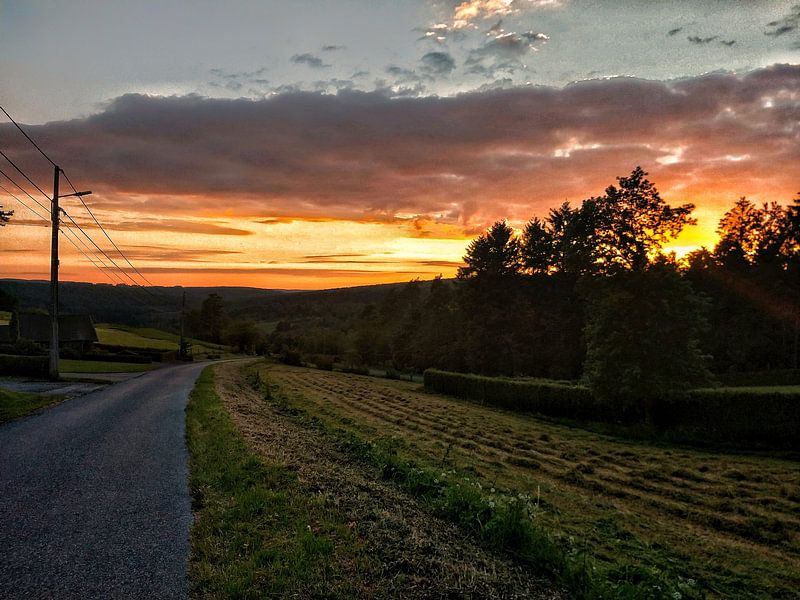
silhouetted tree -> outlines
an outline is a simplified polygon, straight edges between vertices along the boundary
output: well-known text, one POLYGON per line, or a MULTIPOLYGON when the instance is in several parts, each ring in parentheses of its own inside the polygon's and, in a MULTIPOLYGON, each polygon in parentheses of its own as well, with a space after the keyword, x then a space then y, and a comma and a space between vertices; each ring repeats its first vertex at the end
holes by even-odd
POLYGON ((15 211, 6 211, 2 210, 2 205, 0 205, 0 227, 5 225, 10 219, 13 215, 15 211))
POLYGON ((227 328, 224 338, 226 344, 233 347, 242 353, 251 354, 256 353, 256 348, 263 342, 263 336, 256 326, 252 321, 242 320, 237 320, 230 324, 227 328))
POLYGON ((708 306, 706 301, 694 293, 691 284, 681 276, 673 264, 661 260, 646 269, 621 273, 609 278, 594 280, 589 294, 586 329, 587 354, 584 374, 598 398, 633 403, 671 395, 707 381, 708 375, 699 342, 700 335, 707 327, 706 313, 708 306))
POLYGON ((697 222, 690 216, 695 206, 689 203, 676 207, 669 206, 660 196, 656 188, 646 177, 647 173, 637 166, 629 177, 618 177, 618 186, 609 186, 602 197, 591 200, 598 204, 600 216, 598 225, 600 258, 603 269, 607 272, 622 270, 642 270, 646 268, 651 258, 660 251, 664 244, 679 234, 685 226, 697 222))
POLYGON ((458 277, 463 279, 478 278, 485 278, 492 279, 512 277, 520 273, 521 262, 519 241, 516 237, 512 228, 504 221, 497 221, 488 230, 470 243, 463 259, 467 265, 458 269, 458 277))
POLYGON ((202 333, 201 338, 215 343, 221 343, 224 326, 224 307, 222 297, 218 294, 212 292, 202 303, 200 313, 200 321, 202 329, 202 333))
POLYGON ((551 210, 546 220, 534 219, 527 224, 523 234, 521 246, 522 265, 531 274, 560 272, 578 275, 607 274, 623 270, 643 270, 668 240, 678 235, 685 225, 695 223, 690 215, 695 206, 687 204, 674 208, 666 203, 640 167, 636 167, 629 177, 618 177, 618 187, 611 185, 605 191, 605 195, 584 200, 579 208, 574 209, 567 203, 556 209, 551 210))

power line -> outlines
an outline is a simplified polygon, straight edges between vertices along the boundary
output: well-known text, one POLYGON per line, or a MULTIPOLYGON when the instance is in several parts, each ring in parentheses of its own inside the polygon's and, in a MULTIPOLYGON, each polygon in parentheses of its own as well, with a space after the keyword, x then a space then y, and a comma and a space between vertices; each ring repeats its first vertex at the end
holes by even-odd
MULTIPOLYGON (((81 196, 77 196, 81 203, 90 215, 94 221, 108 240, 131 268, 149 285, 154 287, 153 283, 148 280, 131 262, 119 248, 102 225, 97 219, 94 214, 81 196)), ((69 185, 72 188, 73 192, 77 194, 77 190, 66 173, 63 170, 61 171, 69 185)))
MULTIPOLYGON (((1 105, 0 109, 6 116, 23 135, 49 163, 57 169, 56 174, 62 174, 76 196, 105 236, 119 254, 136 274, 152 287, 156 287, 132 263, 116 244, 85 202, 67 175, 39 146, 1 105)), ((69 227, 68 223, 62 221, 66 227, 61 232, 70 243, 77 249, 95 266, 102 271, 113 282, 107 271, 111 271, 125 286, 126 282, 114 270, 105 263, 99 254, 95 253, 97 259, 103 267, 99 267, 90 256, 92 252, 88 245, 69 227), (79 248, 65 232, 71 233, 89 252, 88 254, 79 248)), ((128 278, 133 284, 132 290, 138 288, 159 302, 170 302, 164 298, 160 298, 139 283, 126 271, 119 266, 65 210, 60 210, 94 247, 120 272, 128 278)), ((51 197, 31 179, 22 169, 0 149, 0 154, 34 187, 52 203, 51 197)), ((5 173, 0 171, 9 180, 47 213, 49 210, 5 173)), ((168 313, 171 311, 162 311, 142 302, 134 296, 130 296, 144 305, 158 312, 168 313)), ((38 216, 46 221, 41 215, 31 209, 38 216)))
MULTIPOLYGON (((82 254, 88 259, 90 263, 101 271, 113 283, 115 283, 106 270, 103 269, 97 265, 90 255, 77 246, 73 240, 67 235, 67 231, 72 234, 77 235, 71 230, 62 230, 61 232, 65 239, 82 254)), ((0 185, 0 188, 34 214, 42 220, 45 224, 49 224, 50 220, 48 217, 42 215, 35 209, 2 185, 0 185)), ((82 242, 79 237, 77 239, 82 242)))
POLYGON ((32 212, 37 216, 49 223, 49 218, 45 217, 40 214, 34 209, 28 205, 13 193, 6 188, 0 183, 0 188, 7 194, 13 198, 28 209, 28 210, 32 212))
POLYGON ((0 149, 0 154, 32 185, 49 200, 51 200, 50 196, 45 192, 26 174, 0 149))
POLYGON ((12 178, 8 175, 0 168, 0 175, 2 175, 9 180, 13 184, 30 198, 34 202, 46 212, 50 210, 37 199, 35 198, 12 178))
POLYGON ((49 157, 36 143, 22 128, 1 105, 0 109, 6 116, 26 138, 39 152, 52 166, 57 166, 49 157))

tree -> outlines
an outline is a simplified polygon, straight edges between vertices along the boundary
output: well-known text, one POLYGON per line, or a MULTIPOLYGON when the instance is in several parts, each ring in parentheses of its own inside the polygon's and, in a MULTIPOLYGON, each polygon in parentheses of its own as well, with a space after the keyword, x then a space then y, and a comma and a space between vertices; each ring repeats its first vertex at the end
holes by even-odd
POLYGON ((584 374, 597 398, 620 401, 622 407, 632 407, 687 390, 708 380, 708 373, 705 366, 706 358, 700 350, 699 337, 708 327, 706 316, 708 303, 694 292, 690 283, 682 277, 673 264, 661 260, 645 270, 626 272, 592 282, 587 305, 587 321, 585 327, 587 350, 584 374))
POLYGON ((497 221, 487 231, 471 242, 463 259, 467 265, 458 269, 458 277, 462 279, 480 278, 493 279, 501 279, 513 277, 520 273, 521 263, 519 241, 515 235, 513 229, 504 221, 497 221))
POLYGON ((523 266, 530 274, 561 272, 577 275, 608 274, 625 270, 642 270, 671 238, 677 236, 684 227, 695 222, 690 216, 695 206, 687 203, 674 209, 662 199, 654 185, 644 177, 648 174, 637 166, 629 177, 618 177, 618 187, 609 186, 603 196, 585 199, 579 208, 574 209, 567 203, 556 209, 551 210, 546 220, 534 219, 527 224, 523 233, 521 248, 523 266))
POLYGON ((629 177, 617 177, 618 187, 612 185, 607 188, 604 196, 590 200, 598 204, 600 214, 598 236, 601 266, 606 273, 621 270, 642 270, 646 268, 652 257, 660 251, 664 244, 679 234, 686 225, 696 224, 696 220, 690 217, 695 205, 689 203, 676 207, 669 206, 660 196, 656 188, 646 177, 647 173, 637 166, 629 177))
POLYGON ((200 321, 203 335, 199 336, 203 339, 216 343, 221 343, 224 326, 224 309, 222 296, 212 292, 202 303, 200 313, 200 321))
POLYGON ((797 206, 784 207, 774 202, 757 207, 743 196, 722 216, 717 231, 720 237, 714 251, 715 256, 727 267, 740 267, 748 265, 773 265, 783 269, 800 251, 800 242, 798 242, 798 211, 797 206))
POLYGON ((10 219, 13 215, 15 211, 6 211, 2 210, 2 205, 0 205, 0 226, 4 226, 10 219))

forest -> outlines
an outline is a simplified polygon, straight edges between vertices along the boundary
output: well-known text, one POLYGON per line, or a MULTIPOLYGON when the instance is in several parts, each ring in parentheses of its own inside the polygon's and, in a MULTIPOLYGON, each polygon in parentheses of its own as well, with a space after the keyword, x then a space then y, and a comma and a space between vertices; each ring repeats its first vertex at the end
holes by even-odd
POLYGON ((321 365, 372 366, 417 373, 432 368, 492 375, 527 376, 590 381, 597 392, 628 385, 620 393, 661 389, 678 390, 709 383, 725 374, 797 369, 800 317, 800 197, 785 207, 776 203, 758 206, 744 198, 735 201, 719 222, 715 247, 701 248, 681 258, 664 252, 664 246, 693 221, 693 205, 670 206, 638 166, 628 177, 621 177, 600 196, 588 198, 575 208, 567 203, 551 210, 545 218, 532 218, 519 235, 504 221, 499 221, 469 244, 456 280, 413 281, 362 301, 335 295, 273 298, 258 308, 256 318, 275 322, 268 340, 271 352, 321 365))

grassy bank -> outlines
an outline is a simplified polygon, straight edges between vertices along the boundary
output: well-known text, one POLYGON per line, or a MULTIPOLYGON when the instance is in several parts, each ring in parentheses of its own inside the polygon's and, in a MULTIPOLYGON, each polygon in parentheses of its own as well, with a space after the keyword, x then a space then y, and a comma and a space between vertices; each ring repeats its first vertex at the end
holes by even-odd
POLYGON ((10 391, 0 388, 0 423, 4 423, 31 413, 39 409, 58 402, 63 398, 57 396, 43 396, 35 394, 10 391))
POLYGON ((558 573, 580 596, 611 598, 793 598, 800 583, 800 473, 795 462, 759 455, 691 449, 667 444, 621 439, 422 392, 413 384, 277 365, 263 367, 262 376, 270 383, 273 396, 339 435, 353 451, 381 464, 385 476, 490 546, 505 548, 528 563, 558 573))
POLYGON ((283 466, 265 463, 250 451, 215 393, 212 368, 208 366, 203 372, 191 396, 187 409, 187 439, 190 455, 190 485, 195 518, 191 532, 190 587, 191 597, 263 598, 267 597, 344 598, 359 596, 359 572, 373 568, 355 533, 331 509, 318 502, 315 495, 301 485, 295 472, 283 466))

